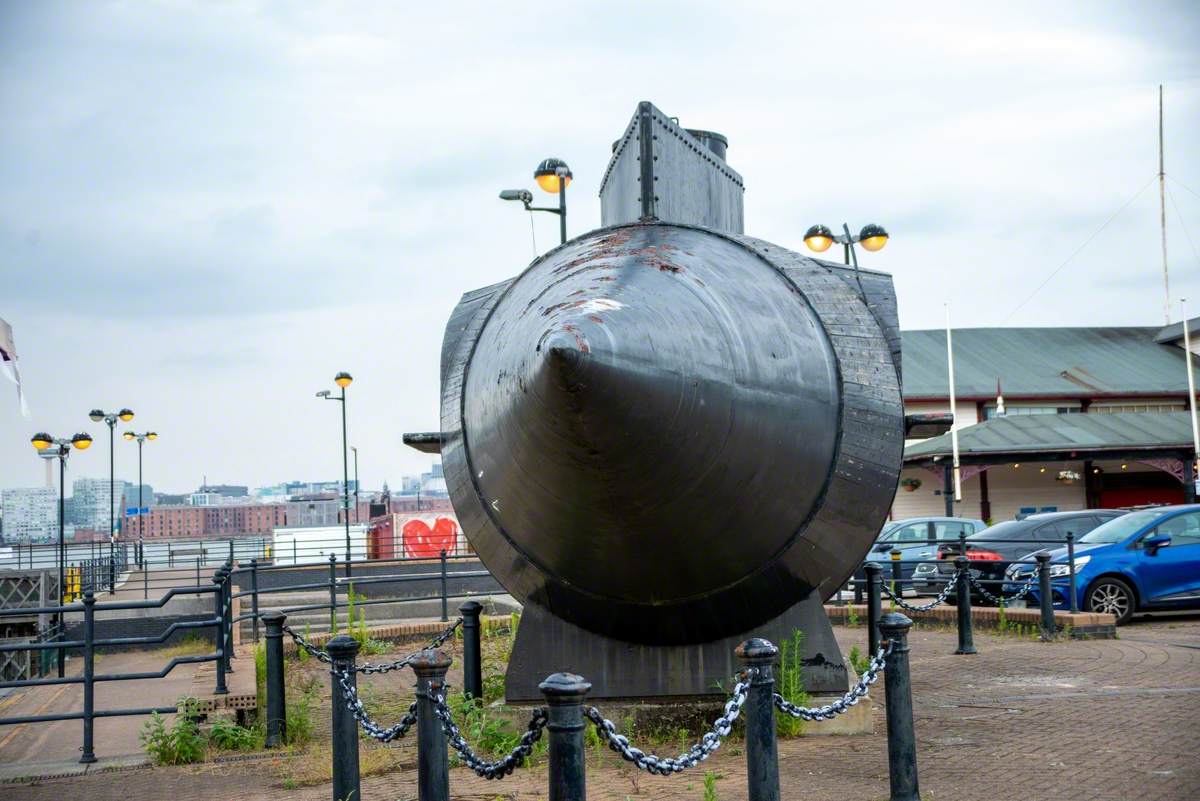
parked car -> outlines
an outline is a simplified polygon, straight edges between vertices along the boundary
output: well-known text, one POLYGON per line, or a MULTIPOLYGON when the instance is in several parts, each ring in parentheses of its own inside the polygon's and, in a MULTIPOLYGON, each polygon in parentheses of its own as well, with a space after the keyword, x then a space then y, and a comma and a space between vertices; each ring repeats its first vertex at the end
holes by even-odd
MULTIPOLYGON (((1062 547, 1068 532, 1079 538, 1106 522, 1126 514, 1123 510, 1092 509, 1083 511, 1040 513, 1022 519, 1002 522, 967 537, 967 556, 971 561, 969 568, 971 575, 985 582, 1004 580, 1006 571, 1013 561, 1022 559, 1032 552, 1062 547)), ((956 543, 938 545, 936 561, 915 566, 913 584, 918 593, 937 593, 955 571, 953 560, 960 552, 960 546, 956 543)), ((997 594, 1001 585, 984 583, 985 588, 997 594)))
MULTIPOLYGON (((911 579, 918 562, 936 557, 938 540, 956 539, 962 532, 970 535, 985 529, 987 525, 983 520, 951 517, 921 517, 894 521, 883 528, 863 563, 873 561, 885 566, 884 578, 890 578, 890 552, 894 549, 901 551, 901 579, 911 579)), ((855 577, 862 580, 865 576, 860 565, 855 577)))
MULTIPOLYGON (((1097 527, 1082 537, 1075 549, 1076 591, 1078 608, 1087 611, 1112 613, 1118 624, 1126 623, 1136 611, 1200 608, 1200 504, 1151 508, 1133 512, 1097 527)), ((1052 598, 1056 607, 1068 607, 1069 573, 1066 548, 1051 551, 1052 598)), ((1034 568, 1014 564, 1007 572, 1006 592, 1015 592, 1030 576, 1034 568)), ((1031 603, 1039 603, 1038 591, 1031 592, 1031 603)))

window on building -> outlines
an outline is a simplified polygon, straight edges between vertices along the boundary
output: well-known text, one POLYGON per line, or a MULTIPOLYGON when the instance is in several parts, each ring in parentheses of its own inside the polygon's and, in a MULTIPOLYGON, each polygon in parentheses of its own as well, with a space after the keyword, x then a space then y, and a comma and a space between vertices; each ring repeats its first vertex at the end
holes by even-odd
POLYGON ((1181 403, 1157 402, 1149 403, 1110 404, 1100 405, 1094 405, 1089 408, 1089 413, 1165 413, 1185 411, 1187 407, 1181 403))
MULTIPOLYGON (((1082 410, 1080 406, 1020 405, 1006 404, 1005 416, 1048 414, 1059 414, 1080 413, 1082 410)), ((996 417, 996 405, 992 403, 984 406, 984 419, 989 420, 996 417)))

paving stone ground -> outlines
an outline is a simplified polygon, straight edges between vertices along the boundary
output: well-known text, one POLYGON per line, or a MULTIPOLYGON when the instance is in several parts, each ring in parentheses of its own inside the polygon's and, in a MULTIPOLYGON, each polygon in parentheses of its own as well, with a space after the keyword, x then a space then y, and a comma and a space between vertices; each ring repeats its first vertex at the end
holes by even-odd
MULTIPOLYGON (((954 632, 915 630, 911 636, 914 698, 922 795, 928 801, 991 801, 1003 797, 1028 801, 1193 801, 1200 798, 1200 615, 1140 620, 1120 630, 1120 640, 1042 643, 1010 636, 977 633, 978 656, 956 656, 954 632)), ((147 799, 330 799, 329 783, 293 788, 285 778, 297 763, 277 759, 186 768, 135 769, 0 787, 6 800, 83 797, 96 801, 147 799)), ((876 735, 798 738, 779 743, 783 798, 838 801, 887 799, 888 791, 885 726, 882 709, 876 708, 876 735)), ((718 773, 717 788, 721 801, 746 799, 744 761, 739 742, 730 742, 698 770, 667 778, 642 775, 607 752, 589 757, 588 797, 621 801, 667 801, 702 798, 704 769, 718 773)), ((459 767, 451 772, 451 795, 459 799, 541 799, 546 797, 546 768, 537 764, 499 782, 488 782, 459 767)), ((414 749, 408 742, 388 751, 391 771, 362 780, 364 800, 416 798, 414 749)), ((866 638, 862 628, 835 630, 845 650, 866 638)), ((395 683, 394 673, 370 681, 395 683)))

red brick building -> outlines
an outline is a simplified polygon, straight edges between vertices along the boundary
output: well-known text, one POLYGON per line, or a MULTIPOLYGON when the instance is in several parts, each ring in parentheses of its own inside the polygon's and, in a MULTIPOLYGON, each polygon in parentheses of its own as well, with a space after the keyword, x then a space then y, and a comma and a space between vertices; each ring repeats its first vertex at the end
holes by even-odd
POLYGON ((146 539, 199 539, 206 538, 223 539, 243 536, 270 535, 275 527, 285 525, 285 504, 232 504, 216 506, 154 506, 139 520, 137 516, 126 516, 121 527, 125 538, 131 540, 140 536, 146 539))

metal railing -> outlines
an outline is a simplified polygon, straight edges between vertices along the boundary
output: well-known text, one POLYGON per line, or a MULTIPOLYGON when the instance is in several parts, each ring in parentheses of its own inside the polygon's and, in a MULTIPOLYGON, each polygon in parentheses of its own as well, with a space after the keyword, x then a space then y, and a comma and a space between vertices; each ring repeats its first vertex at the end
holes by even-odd
POLYGON ((174 587, 156 601, 123 601, 98 603, 91 588, 85 588, 81 602, 63 605, 0 610, 0 618, 33 614, 51 614, 59 621, 60 631, 53 639, 0 645, 0 653, 20 651, 56 651, 61 669, 57 677, 0 681, 0 688, 20 688, 62 685, 82 685, 82 710, 68 712, 0 718, 0 725, 14 725, 69 720, 82 720, 81 764, 96 762, 93 740, 94 720, 104 717, 131 716, 176 712, 176 706, 95 710, 95 685, 105 682, 164 679, 177 665, 213 661, 217 664, 214 694, 227 694, 225 674, 229 652, 228 640, 219 634, 223 631, 222 622, 228 618, 228 607, 222 587, 215 579, 211 587, 174 587), (218 644, 210 654, 173 657, 160 671, 95 674, 96 650, 102 648, 165 643, 176 631, 213 628, 218 644), (158 636, 95 638, 96 612, 161 608, 176 596, 212 594, 214 598, 213 617, 195 621, 174 621, 158 636), (65 676, 61 666, 67 650, 79 650, 82 660, 81 674, 74 676, 65 676), (82 613, 82 640, 65 640, 65 615, 82 613))
MULTIPOLYGON (((259 621, 262 595, 312 592, 322 590, 328 593, 328 601, 281 606, 277 611, 287 614, 325 610, 329 611, 330 631, 337 631, 337 610, 371 606, 440 601, 441 621, 449 621, 449 599, 479 594, 471 592, 451 592, 450 582, 493 577, 487 569, 449 571, 448 565, 451 560, 475 559, 474 554, 453 556, 442 550, 428 572, 383 574, 338 575, 348 573, 346 561, 338 559, 335 553, 329 553, 322 579, 266 588, 262 586, 262 576, 278 572, 298 573, 297 565, 287 564, 262 564, 252 558, 249 565, 228 566, 232 577, 249 585, 231 594, 231 598, 250 600, 250 608, 234 617, 230 625, 236 625, 248 620, 252 622, 252 635, 255 642, 259 640, 259 621), (438 593, 400 597, 350 597, 350 593, 360 589, 437 580, 438 593)), ((392 564, 429 564, 429 559, 365 559, 352 561, 349 565, 378 567, 392 564)), ((313 572, 314 565, 299 566, 305 572, 313 572)), ((494 592, 506 592, 496 581, 494 592)))
MULTIPOLYGON (((177 586, 207 586, 213 570, 228 562, 243 565, 253 560, 262 566, 297 567, 322 567, 331 555, 335 555, 342 570, 351 571, 354 565, 438 560, 440 549, 428 543, 404 542, 399 536, 382 542, 359 535, 351 543, 351 561, 347 566, 345 539, 339 534, 321 539, 294 538, 276 543, 271 535, 224 538, 148 539, 126 539, 111 546, 106 542, 69 543, 64 547, 67 600, 78 600, 84 587, 91 586, 95 592, 140 591, 144 600, 177 586)), ((60 555, 56 543, 19 543, 12 546, 12 554, 0 560, 0 571, 27 571, 58 570, 60 555)), ((474 552, 457 533, 446 551, 450 560, 475 558, 474 552)))
MULTIPOLYGON (((890 591, 897 596, 903 596, 905 589, 934 589, 943 590, 958 572, 947 574, 939 572, 917 576, 914 565, 928 564, 943 565, 958 556, 967 557, 971 574, 969 582, 975 589, 974 595, 997 606, 1024 597, 1034 588, 1028 584, 1037 574, 1038 560, 1033 552, 1044 552, 1048 549, 1066 548, 1066 561, 1057 563, 1067 568, 1060 575, 1052 576, 1051 589, 1052 597, 1063 599, 1055 602, 1064 606, 1073 614, 1079 611, 1075 549, 1076 537, 1069 532, 1063 540, 1029 539, 988 539, 977 535, 969 538, 965 534, 953 539, 933 539, 912 543, 896 543, 908 547, 932 547, 938 550, 937 557, 916 559, 904 558, 898 547, 882 553, 874 546, 866 561, 871 562, 875 553, 880 553, 878 561, 891 564, 891 573, 886 578, 890 591), (1030 545, 1027 556, 1015 559, 972 559, 971 550, 984 551, 991 545, 1030 545), (1003 565, 1001 578, 981 578, 981 569, 991 565, 1003 565), (1013 576, 1006 575, 1009 567, 1022 565, 1030 567, 1027 571, 1018 569, 1013 576), (1014 594, 1004 597, 1005 586, 1013 588, 1014 594), (905 568, 913 568, 913 575, 904 578, 905 568)), ((846 589, 853 590, 855 603, 861 603, 866 587, 865 578, 856 578, 847 582, 846 589)), ((843 600, 839 591, 835 603, 843 600)))

